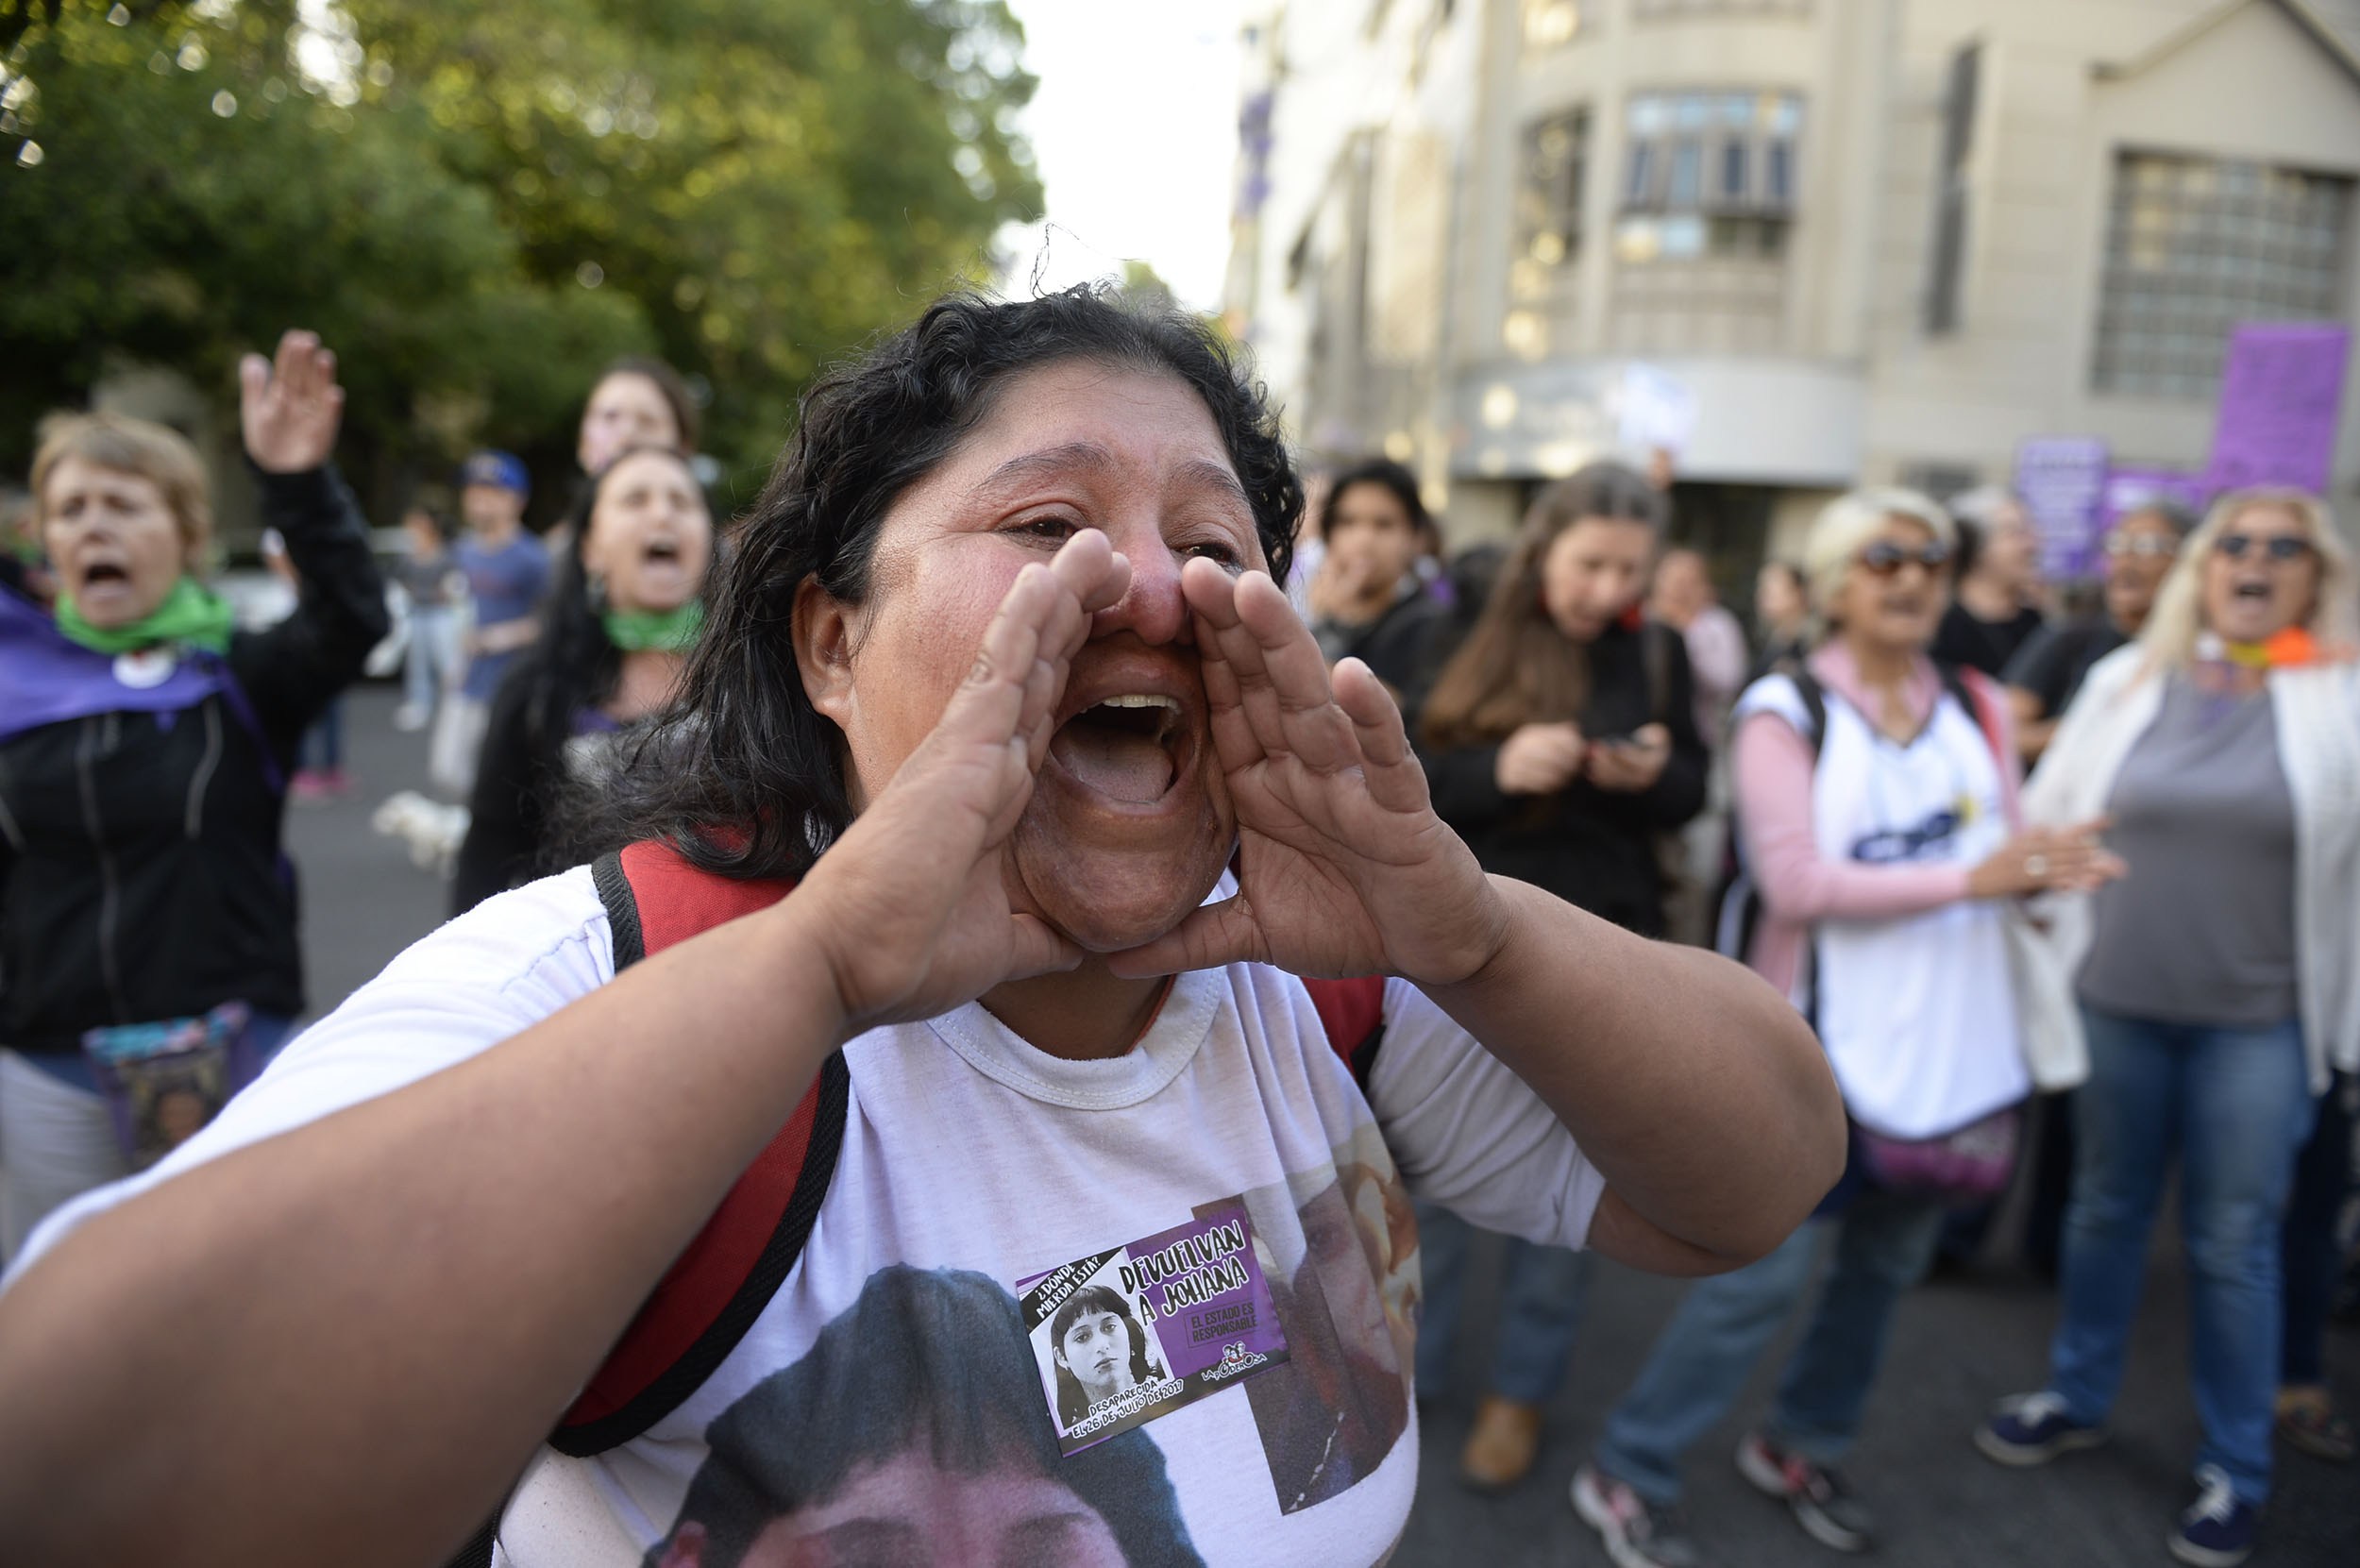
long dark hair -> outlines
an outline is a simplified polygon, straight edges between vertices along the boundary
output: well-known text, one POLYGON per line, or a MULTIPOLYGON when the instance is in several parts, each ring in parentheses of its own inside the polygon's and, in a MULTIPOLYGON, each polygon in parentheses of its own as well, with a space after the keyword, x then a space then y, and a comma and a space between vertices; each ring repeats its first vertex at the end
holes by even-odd
POLYGON ((582 712, 604 702, 615 694, 621 673, 621 652, 609 638, 582 556, 598 500, 610 478, 636 455, 652 452, 677 464, 697 484, 685 456, 669 447, 639 445, 621 449, 601 474, 586 481, 566 518, 570 548, 562 555, 540 610, 542 633, 519 658, 511 678, 522 685, 525 730, 536 767, 554 767, 582 712))
POLYGON ((1011 376, 1052 363, 1082 360, 1176 376, 1204 400, 1247 497, 1272 573, 1283 580, 1304 497, 1269 403, 1206 324, 1174 312, 1118 301, 1107 286, 1086 285, 1030 300, 1000 303, 959 293, 934 303, 917 322, 818 380, 803 396, 800 421, 757 503, 731 531, 732 549, 710 579, 704 633, 686 668, 676 706, 626 757, 580 848, 593 851, 660 835, 700 868, 740 878, 800 875, 853 817, 844 781, 839 731, 810 705, 790 633, 796 592, 806 579, 847 604, 866 600, 874 545, 893 501, 947 458, 989 410, 1011 376))
POLYGON ((1420 730, 1426 745, 1444 748, 1497 742, 1526 723, 1577 719, 1591 696, 1588 651, 1564 634, 1548 614, 1542 596, 1542 570, 1549 549, 1558 538, 1582 519, 1598 518, 1642 523, 1660 536, 1669 520, 1665 497, 1636 471, 1619 464, 1597 463, 1554 483, 1537 498, 1476 621, 1461 647, 1443 666, 1424 706, 1420 730))
MULTIPOLYGON (((1122 1320, 1129 1337, 1129 1369, 1135 1385, 1153 1383, 1157 1372, 1148 1357, 1146 1334, 1122 1295, 1104 1286, 1092 1285, 1078 1291, 1061 1307, 1051 1323, 1051 1344, 1054 1353, 1062 1353, 1064 1336, 1077 1319, 1088 1314, 1110 1313, 1122 1320)), ((1070 1430, 1088 1414, 1089 1401, 1078 1378, 1066 1367, 1061 1354, 1054 1354, 1059 1426, 1070 1430)))

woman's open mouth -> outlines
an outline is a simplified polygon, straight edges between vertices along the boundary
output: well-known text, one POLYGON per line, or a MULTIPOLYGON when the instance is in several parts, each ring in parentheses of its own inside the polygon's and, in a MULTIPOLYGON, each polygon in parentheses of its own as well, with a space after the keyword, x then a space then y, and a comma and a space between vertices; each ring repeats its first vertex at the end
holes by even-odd
POLYGON ((1177 699, 1161 693, 1115 694, 1077 713, 1055 730, 1049 746, 1050 755, 1076 784, 1110 801, 1130 805, 1152 805, 1165 798, 1178 780, 1187 732, 1185 710, 1177 699))
POLYGON ((82 579, 85 588, 102 586, 128 584, 129 573, 122 565, 110 561, 92 563, 83 570, 82 579))

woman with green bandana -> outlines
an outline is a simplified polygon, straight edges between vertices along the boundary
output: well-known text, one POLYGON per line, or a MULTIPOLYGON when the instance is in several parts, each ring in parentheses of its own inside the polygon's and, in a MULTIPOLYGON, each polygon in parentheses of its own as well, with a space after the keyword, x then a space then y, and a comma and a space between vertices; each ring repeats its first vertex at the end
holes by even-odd
POLYGON ((453 914, 464 913, 485 899, 554 869, 556 807, 571 785, 600 775, 619 731, 667 703, 702 618, 701 597, 713 548, 713 523, 703 494, 683 454, 666 446, 625 449, 591 481, 570 522, 571 549, 564 557, 546 614, 544 634, 508 673, 493 701, 453 891, 453 914))
POLYGON ((76 1193, 125 1173, 126 1158, 84 1037, 197 1020, 227 1003, 242 1003, 251 1019, 230 1061, 247 1065, 268 1054, 304 1008, 293 872, 280 850, 284 779, 302 732, 360 669, 386 628, 383 591, 358 509, 329 463, 344 403, 332 356, 311 333, 288 332, 274 362, 250 355, 241 366, 243 428, 264 523, 283 534, 303 585, 295 614, 263 632, 236 631, 230 606, 196 578, 212 526, 206 471, 191 445, 167 428, 107 413, 61 416, 46 426, 32 473, 37 521, 59 582, 55 615, 0 589, 0 1252, 12 1253, 41 1216, 76 1193))

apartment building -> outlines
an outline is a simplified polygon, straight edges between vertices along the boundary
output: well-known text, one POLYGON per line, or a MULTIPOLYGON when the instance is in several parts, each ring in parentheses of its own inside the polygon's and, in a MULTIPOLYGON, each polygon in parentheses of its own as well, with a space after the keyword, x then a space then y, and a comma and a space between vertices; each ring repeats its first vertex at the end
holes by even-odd
MULTIPOLYGON (((1506 531, 1537 486, 1595 456, 1631 454, 1633 398, 1667 381, 1694 407, 1677 465, 1681 526, 1735 577, 1766 549, 1790 548, 1828 493, 1861 481, 1913 482, 1942 493, 2009 479, 2026 439, 2093 436, 2122 464, 2195 471, 2207 462, 2228 329, 2239 321, 2360 318, 2354 191, 2360 176, 2360 0, 1283 0, 1250 20, 1228 318, 1287 404, 1299 440, 1323 459, 1383 449, 1413 464, 1462 540, 1506 531)), ((2360 511, 2360 396, 2344 400, 2331 491, 2343 512, 2360 511)))

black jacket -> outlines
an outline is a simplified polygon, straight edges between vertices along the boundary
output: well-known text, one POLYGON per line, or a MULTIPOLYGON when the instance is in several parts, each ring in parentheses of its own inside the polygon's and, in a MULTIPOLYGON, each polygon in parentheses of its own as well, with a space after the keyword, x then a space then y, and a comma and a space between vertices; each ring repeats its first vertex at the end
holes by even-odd
POLYGON ((1468 844, 1485 870, 1528 882, 1613 923, 1652 937, 1663 934, 1665 885, 1657 849, 1658 836, 1694 818, 1705 803, 1709 751, 1695 727, 1693 681, 1681 637, 1662 627, 1649 624, 1639 632, 1613 626, 1590 646, 1592 697, 1578 722, 1585 736, 1627 736, 1647 723, 1662 723, 1672 734, 1672 754, 1655 785, 1638 794, 1603 791, 1580 778, 1552 797, 1506 796, 1496 783, 1498 745, 1458 748, 1423 755, 1436 811, 1468 844), (1657 639, 1653 657, 1660 677, 1651 683, 1642 638, 1657 639))
POLYGON ((44 725, 0 745, 0 1042, 24 1053, 76 1053, 85 1029, 192 1016, 231 999, 290 1018, 304 1011, 294 873, 280 849, 284 795, 271 785, 264 750, 283 781, 305 729, 361 671, 367 653, 388 629, 383 587, 358 507, 331 466, 295 475, 258 475, 263 524, 279 531, 303 584, 295 613, 267 632, 234 633, 226 657, 261 732, 261 742, 220 694, 176 714, 107 713, 44 725))
POLYGON ((535 688, 549 652, 545 646, 536 646, 507 672, 492 701, 470 801, 468 829, 456 862, 449 912, 455 918, 493 896, 561 868, 544 863, 552 849, 552 816, 566 784, 564 746, 542 733, 532 712, 535 688))
POLYGON ((1418 686, 1422 675, 1443 651, 1452 618, 1450 608, 1422 589, 1396 599, 1373 620, 1357 626, 1323 619, 1312 628, 1323 653, 1331 665, 1345 657, 1357 657, 1368 664, 1374 674, 1397 693, 1407 693, 1418 686))

